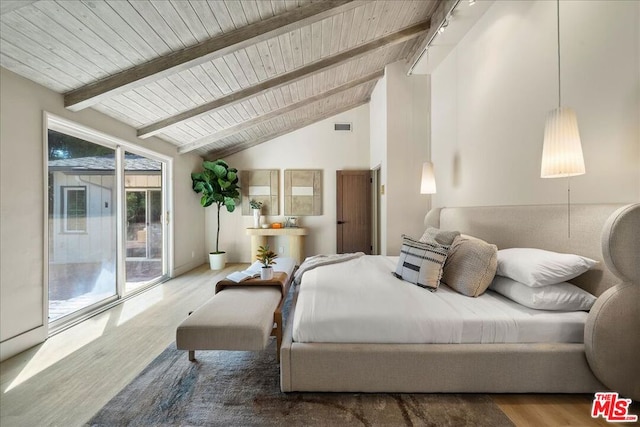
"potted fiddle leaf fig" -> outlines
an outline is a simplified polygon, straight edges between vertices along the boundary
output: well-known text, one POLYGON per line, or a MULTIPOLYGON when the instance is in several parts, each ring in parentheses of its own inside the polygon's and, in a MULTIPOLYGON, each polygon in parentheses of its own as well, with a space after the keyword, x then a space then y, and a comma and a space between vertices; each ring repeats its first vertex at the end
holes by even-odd
POLYGON ((272 265, 276 264, 275 260, 278 256, 275 252, 271 251, 268 245, 264 246, 260 246, 258 250, 257 256, 257 260, 263 265, 261 273, 261 280, 269 280, 273 278, 273 270, 272 265))
POLYGON ((191 174, 193 191, 203 194, 200 201, 203 207, 207 207, 215 204, 217 208, 217 226, 215 252, 209 253, 210 263, 211 270, 218 270, 224 268, 226 261, 226 253, 219 250, 220 218, 221 207, 224 206, 228 212, 233 212, 240 198, 238 173, 237 169, 229 167, 227 163, 221 160, 203 162, 203 172, 191 174))

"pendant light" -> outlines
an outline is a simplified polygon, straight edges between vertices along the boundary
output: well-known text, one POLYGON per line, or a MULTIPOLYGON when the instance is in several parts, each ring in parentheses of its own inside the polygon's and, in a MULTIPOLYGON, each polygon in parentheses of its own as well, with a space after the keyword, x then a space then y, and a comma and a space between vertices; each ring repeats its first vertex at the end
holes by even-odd
POLYGON ((576 114, 571 108, 562 107, 561 88, 561 65, 560 42, 560 21, 559 0, 557 0, 557 36, 558 70, 558 107, 548 113, 546 118, 541 166, 541 178, 567 178, 568 237, 570 237, 570 177, 585 174, 585 168, 576 114))
POLYGON ((436 185, 433 165, 432 162, 425 162, 423 165, 422 172, 421 187, 420 194, 436 194, 436 185))

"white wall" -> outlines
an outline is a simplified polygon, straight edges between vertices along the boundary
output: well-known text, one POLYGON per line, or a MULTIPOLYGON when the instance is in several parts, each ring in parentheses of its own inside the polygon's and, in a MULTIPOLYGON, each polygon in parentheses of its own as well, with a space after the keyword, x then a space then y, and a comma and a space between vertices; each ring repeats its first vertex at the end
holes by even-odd
POLYGON ((0 289, 0 358, 4 359, 45 339, 47 333, 43 325, 43 255, 46 243, 43 233, 44 221, 43 110, 122 139, 130 141, 174 158, 174 180, 173 187, 175 204, 174 215, 174 274, 182 273, 202 263, 205 258, 204 239, 204 212, 191 188, 190 173, 200 167, 201 159, 193 155, 178 156, 174 147, 157 139, 138 140, 134 129, 91 109, 76 113, 64 109, 62 96, 4 69, 0 68, 0 289))
POLYGON ((387 147, 388 173, 386 197, 387 201, 387 255, 399 255, 402 233, 418 239, 424 231, 424 217, 429 208, 429 196, 420 194, 422 163, 428 159, 429 137, 429 76, 407 76, 405 62, 397 62, 386 66, 387 86, 387 147))
MULTIPOLYGON (((496 1, 432 75, 432 156, 436 169, 437 191, 434 206, 467 206, 565 203, 566 199, 567 179, 541 179, 540 174, 543 129, 546 113, 557 106, 557 56, 556 3, 547 1, 496 1)), ((563 105, 573 107, 577 112, 587 173, 571 179, 572 201, 578 203, 630 202, 640 200, 640 2, 626 1, 560 1, 561 35, 562 92, 563 105)))
MULTIPOLYGON (((380 168, 380 183, 386 187, 387 175, 387 78, 386 76, 379 80, 372 93, 371 100, 369 104, 370 110, 370 169, 380 168)), ((380 196, 380 254, 386 254, 387 242, 387 199, 384 194, 380 196)))
MULTIPOLYGON (((323 169, 323 216, 299 216, 300 225, 310 228, 310 233, 306 238, 305 246, 306 256, 336 253, 336 171, 346 169, 369 169, 368 157, 369 151, 369 109, 367 104, 354 109, 232 155, 224 160, 239 170, 254 169, 280 169, 280 215, 266 218, 268 222, 284 222, 284 169, 323 169), (335 122, 350 122, 354 125, 352 132, 337 132, 332 129, 335 122)), ((231 262, 248 262, 252 260, 250 238, 245 233, 246 228, 251 227, 253 222, 252 216, 242 216, 239 207, 234 213, 228 213, 223 207, 221 216, 220 250, 227 251, 227 260, 231 262)), ((215 207, 206 208, 206 235, 207 249, 213 251, 215 244, 215 236, 217 221, 215 207)), ((271 238, 270 245, 277 251, 281 246, 284 250, 283 256, 288 255, 288 244, 284 238, 271 238)))
POLYGON ((429 207, 429 196, 420 194, 420 180, 422 163, 428 159, 429 147, 429 76, 407 76, 405 62, 397 62, 386 66, 385 77, 379 81, 372 95, 371 108, 371 137, 370 164, 373 168, 381 164, 381 181, 385 186, 385 194, 381 196, 381 253, 385 255, 397 255, 400 249, 402 233, 420 238, 424 230, 423 219, 429 207))

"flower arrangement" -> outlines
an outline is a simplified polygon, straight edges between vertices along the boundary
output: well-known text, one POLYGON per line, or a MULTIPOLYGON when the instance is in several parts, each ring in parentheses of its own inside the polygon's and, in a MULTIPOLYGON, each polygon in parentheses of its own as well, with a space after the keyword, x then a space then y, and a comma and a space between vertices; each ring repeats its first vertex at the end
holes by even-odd
POLYGON ((258 250, 257 257, 256 259, 261 262, 264 268, 270 267, 272 265, 276 264, 275 259, 279 256, 275 252, 271 251, 268 245, 264 246, 260 246, 258 250))
POLYGON ((255 200, 256 199, 251 199, 249 203, 251 209, 261 209, 263 203, 255 200))

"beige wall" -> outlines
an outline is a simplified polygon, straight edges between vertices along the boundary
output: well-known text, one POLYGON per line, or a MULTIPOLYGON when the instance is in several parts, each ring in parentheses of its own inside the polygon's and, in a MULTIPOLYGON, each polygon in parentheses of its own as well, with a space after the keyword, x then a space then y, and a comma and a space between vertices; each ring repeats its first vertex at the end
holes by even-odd
POLYGON ((423 219, 429 207, 429 196, 420 194, 420 180, 422 163, 428 159, 429 147, 429 76, 406 76, 406 63, 401 61, 388 65, 385 70, 385 77, 378 84, 372 96, 371 109, 371 128, 372 137, 370 155, 370 164, 374 167, 381 164, 382 174, 382 182, 385 186, 385 193, 381 198, 381 254, 397 255, 400 249, 402 233, 419 238, 424 230, 423 219))
MULTIPOLYGON (((253 169, 280 169, 280 215, 266 218, 268 222, 284 221, 284 212, 283 199, 284 189, 283 178, 285 169, 323 169, 323 216, 299 216, 301 225, 310 229, 310 234, 306 239, 306 255, 336 253, 336 171, 343 169, 369 169, 368 159, 369 145, 369 106, 365 105, 230 156, 225 159, 231 166, 240 170, 253 169), (350 132, 337 132, 332 129, 335 122, 351 122, 354 129, 350 132)), ((223 209, 221 216, 220 250, 226 251, 230 262, 247 262, 251 261, 250 246, 250 239, 245 233, 245 228, 253 226, 252 216, 241 216, 241 208, 230 214, 223 209)), ((215 207, 206 208, 206 245, 208 250, 214 250, 217 220, 215 207)), ((287 240, 274 238, 269 244, 277 251, 282 247, 284 256, 288 254, 287 240)))
MULTIPOLYGON (((557 106, 557 62, 556 3, 546 1, 497 1, 434 72, 432 78, 432 156, 435 164, 438 193, 435 197, 435 206, 467 206, 565 203, 567 194, 567 179, 540 179, 540 166, 545 113, 557 106)), ((640 200, 640 2, 609 1, 560 2, 563 105, 573 107, 577 112, 587 173, 571 179, 572 201, 578 203, 630 202, 640 200)))
MULTIPOLYGON (((370 104, 370 165, 371 169, 380 168, 380 180, 382 185, 386 188, 387 176, 387 92, 387 78, 386 76, 379 80, 372 94, 370 104)), ((387 199, 385 195, 381 195, 380 200, 380 254, 386 254, 387 242, 387 199)))
POLYGON ((137 140, 134 129, 91 109, 75 114, 64 109, 62 96, 0 67, 0 232, 1 237, 0 258, 0 357, 4 359, 41 341, 46 337, 43 315, 43 255, 46 242, 43 235, 44 209, 43 132, 43 110, 122 139, 156 151, 174 158, 174 227, 175 231, 174 252, 174 272, 181 273, 201 264, 205 256, 203 232, 204 228, 204 213, 191 189, 190 172, 198 168, 202 159, 195 156, 178 156, 174 147, 157 139, 137 140))
POLYGON ((407 76, 405 62, 396 62, 386 67, 387 85, 387 147, 388 173, 386 197, 387 201, 387 231, 388 235, 387 254, 398 255, 401 247, 401 235, 405 234, 418 239, 424 231, 424 217, 429 208, 429 196, 420 194, 422 163, 428 159, 429 136, 429 76, 407 76))

